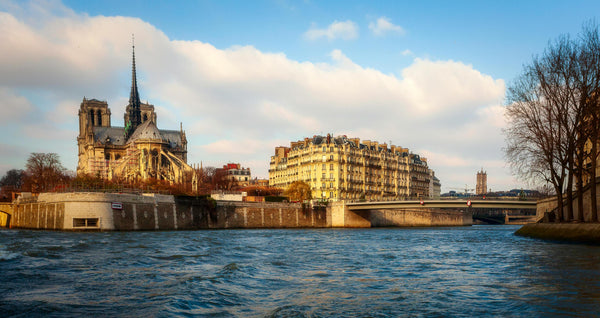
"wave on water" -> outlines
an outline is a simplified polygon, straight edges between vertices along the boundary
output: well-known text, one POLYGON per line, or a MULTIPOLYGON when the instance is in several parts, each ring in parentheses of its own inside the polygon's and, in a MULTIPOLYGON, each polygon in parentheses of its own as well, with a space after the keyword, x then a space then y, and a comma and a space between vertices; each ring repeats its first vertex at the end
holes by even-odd
POLYGON ((20 255, 20 254, 7 251, 3 250, 0 250, 0 261, 7 261, 11 260, 16 259, 21 256, 20 255))
POLYGON ((0 316, 70 317, 77 316, 136 317, 140 316, 299 317, 510 316, 526 317, 579 315, 594 316, 599 312, 597 292, 600 283, 600 247, 545 243, 513 236, 514 227, 462 227, 458 228, 322 230, 242 230, 167 232, 70 233, 14 230, 7 236, 0 230, 0 316), (558 292, 562 301, 555 301, 558 292))

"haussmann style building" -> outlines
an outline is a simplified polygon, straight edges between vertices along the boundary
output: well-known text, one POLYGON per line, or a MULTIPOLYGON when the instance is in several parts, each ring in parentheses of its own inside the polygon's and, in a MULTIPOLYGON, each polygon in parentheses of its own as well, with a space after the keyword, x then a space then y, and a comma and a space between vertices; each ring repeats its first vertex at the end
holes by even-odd
POLYGON ((311 186, 313 199, 334 201, 347 200, 363 200, 372 201, 432 198, 435 193, 439 193, 441 184, 428 167, 426 158, 410 153, 408 149, 366 140, 361 142, 359 138, 336 137, 328 136, 316 136, 295 142, 291 142, 290 147, 275 147, 275 155, 270 158, 269 185, 284 189, 294 182, 300 180, 311 186))
MULTIPOLYGON (((180 183, 186 178, 195 177, 194 170, 187 163, 187 138, 181 126, 179 130, 165 130, 157 128, 157 117, 153 105, 141 102, 138 91, 135 64, 135 52, 133 48, 131 93, 124 117, 125 127, 116 127, 111 125, 111 112, 106 101, 84 98, 80 106, 79 113, 78 160, 77 175, 86 174, 107 179, 116 179, 129 181, 153 179, 166 180, 175 183, 180 183)), ((193 183, 193 180, 185 180, 193 183)))

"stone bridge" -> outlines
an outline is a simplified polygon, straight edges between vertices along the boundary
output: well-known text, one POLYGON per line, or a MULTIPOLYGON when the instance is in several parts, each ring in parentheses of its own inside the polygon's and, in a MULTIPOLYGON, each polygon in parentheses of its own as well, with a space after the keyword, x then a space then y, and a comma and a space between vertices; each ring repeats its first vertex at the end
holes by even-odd
MULTIPOLYGON (((352 202, 337 202, 332 205, 332 226, 337 227, 367 227, 390 226, 452 226, 473 225, 473 218, 478 219, 480 215, 474 215, 474 211, 482 211, 495 209, 503 211, 510 210, 536 210, 536 201, 484 200, 414 200, 412 201, 352 202)), ((514 220, 505 212, 497 223, 510 223, 505 220, 514 220)))
POLYGON ((5 203, 0 203, 0 227, 10 227, 10 223, 11 217, 13 213, 13 208, 12 204, 8 202, 3 202, 5 203))
POLYGON ((412 201, 393 201, 371 202, 354 202, 346 204, 349 210, 362 210, 385 209, 397 209, 408 208, 412 209, 419 208, 436 208, 455 209, 476 208, 487 208, 510 209, 536 209, 536 201, 496 200, 414 200, 412 201))

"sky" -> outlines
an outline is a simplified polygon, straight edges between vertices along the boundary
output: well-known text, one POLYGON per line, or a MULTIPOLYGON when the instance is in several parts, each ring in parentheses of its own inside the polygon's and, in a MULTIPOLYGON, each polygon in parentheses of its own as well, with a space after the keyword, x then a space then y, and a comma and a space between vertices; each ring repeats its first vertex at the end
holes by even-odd
POLYGON ((185 129, 188 141, 188 162, 218 167, 232 161, 251 168, 253 177, 268 178, 269 161, 276 147, 319 134, 344 135, 401 146, 428 159, 428 164, 442 182, 442 192, 476 187, 476 172, 482 169, 488 173, 488 188, 495 191, 534 187, 513 176, 503 156, 505 119, 504 114, 506 89, 536 54, 541 54, 550 41, 562 34, 576 35, 585 22, 598 18, 600 1, 290 1, 282 0, 252 1, 22 1, 0 0, 0 176, 10 169, 23 169, 31 152, 57 152, 65 168, 76 171, 77 161, 78 109, 84 97, 108 101, 113 126, 123 126, 123 113, 128 101, 131 76, 132 33, 135 38, 137 78, 141 99, 155 105, 159 129, 185 129))

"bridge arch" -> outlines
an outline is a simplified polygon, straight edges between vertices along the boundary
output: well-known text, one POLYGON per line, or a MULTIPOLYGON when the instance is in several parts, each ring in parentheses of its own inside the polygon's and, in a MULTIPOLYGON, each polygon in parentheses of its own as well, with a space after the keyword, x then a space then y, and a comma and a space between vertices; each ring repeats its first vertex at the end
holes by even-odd
MULTIPOLYGON (((10 228, 10 224, 12 215, 11 213, 6 211, 0 210, 0 214, 5 214, 6 216, 6 225, 4 225, 8 228, 10 228)), ((1 223, 0 226, 2 225, 1 223)))

